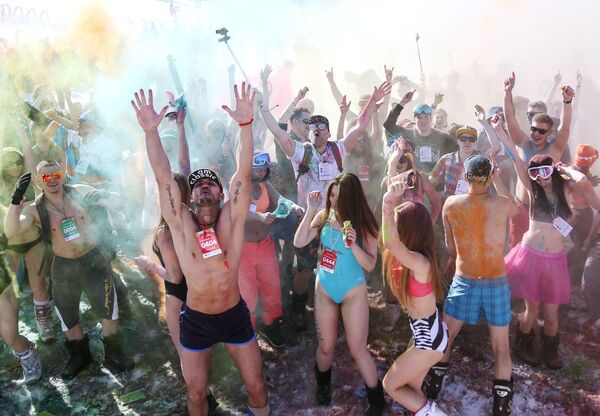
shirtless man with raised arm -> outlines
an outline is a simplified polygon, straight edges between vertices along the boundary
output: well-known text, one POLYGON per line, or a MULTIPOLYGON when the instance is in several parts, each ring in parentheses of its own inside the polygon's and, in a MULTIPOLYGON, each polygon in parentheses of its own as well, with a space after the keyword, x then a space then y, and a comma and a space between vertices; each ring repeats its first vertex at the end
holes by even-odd
POLYGON ((158 184, 161 212, 171 231, 177 256, 188 286, 187 300, 182 309, 180 321, 181 362, 188 393, 188 409, 191 416, 206 415, 208 411, 206 397, 211 349, 214 344, 222 342, 238 368, 248 391, 249 415, 266 416, 270 413, 263 379, 261 358, 247 307, 241 298, 238 286, 238 271, 244 238, 244 228, 250 205, 251 175, 253 154, 252 121, 254 94, 250 95, 250 87, 242 83, 241 95, 235 85, 236 108, 222 107, 240 126, 237 171, 232 177, 230 193, 231 199, 220 208, 224 196, 221 183, 215 173, 205 168, 192 172, 188 180, 191 190, 191 211, 182 203, 179 189, 171 175, 171 166, 160 141, 157 129, 167 110, 167 105, 157 114, 154 108, 152 90, 147 99, 143 89, 135 94, 135 101, 131 101, 139 123, 145 133, 148 157, 158 184))

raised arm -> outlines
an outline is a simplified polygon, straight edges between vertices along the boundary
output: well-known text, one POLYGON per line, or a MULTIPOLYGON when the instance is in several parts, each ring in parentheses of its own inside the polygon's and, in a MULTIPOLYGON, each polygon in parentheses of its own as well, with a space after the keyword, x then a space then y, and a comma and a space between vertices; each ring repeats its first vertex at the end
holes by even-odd
POLYGON ((11 202, 8 209, 4 222, 4 232, 7 238, 10 239, 19 235, 31 227, 34 221, 32 205, 28 205, 22 211, 24 196, 32 177, 31 173, 27 172, 21 176, 15 185, 11 198, 11 202))
POLYGON ((339 106, 340 110, 340 118, 338 122, 337 132, 336 137, 337 140, 340 140, 344 138, 344 128, 346 117, 350 107, 351 101, 347 102, 346 99, 346 95, 344 95, 341 102, 339 106))
POLYGON ((260 71, 260 75, 262 87, 262 103, 264 109, 269 108, 269 77, 272 72, 272 67, 268 64, 260 71))
POLYGON ((561 83, 562 77, 559 70, 555 75, 553 81, 553 83, 547 94, 545 101, 547 108, 550 108, 554 97, 555 92, 561 83))
MULTIPOLYGON (((391 94, 384 96, 383 101, 377 109, 377 115, 379 119, 383 118, 388 114, 390 98, 391 98, 391 94)), ((385 77, 386 81, 392 85, 393 83, 393 75, 394 67, 388 69, 386 65, 384 65, 384 69, 385 77)))
POLYGON ((308 193, 307 198, 307 209, 303 218, 295 233, 294 240, 294 247, 301 248, 307 245, 317 237, 319 227, 323 219, 319 213, 319 207, 321 206, 322 196, 319 191, 313 191, 308 193))
POLYGON ((504 82, 504 113, 506 120, 508 130, 514 144, 520 146, 528 140, 528 136, 520 128, 516 117, 516 113, 513 101, 512 91, 514 87, 516 79, 514 71, 504 82))
POLYGON ((403 129, 396 125, 399 116, 404 107, 413 99, 414 94, 416 90, 413 90, 406 93, 398 104, 395 105, 386 118, 383 124, 384 128, 391 134, 402 134, 403 129))
POLYGON ((135 93, 135 102, 131 99, 131 104, 136 114, 137 119, 145 134, 145 140, 149 161, 158 185, 161 213, 171 230, 180 230, 182 225, 181 210, 182 206, 179 188, 173 179, 171 173, 171 168, 169 160, 163 147, 157 129, 167 110, 168 106, 163 107, 160 113, 156 113, 154 107, 152 90, 148 90, 148 101, 144 91, 140 88, 139 93, 135 93))
POLYGON ((231 179, 230 198, 230 217, 234 234, 238 229, 243 233, 243 228, 249 209, 250 202, 252 162, 254 149, 252 134, 252 124, 253 106, 255 97, 255 93, 251 91, 251 86, 243 82, 241 88, 241 95, 238 91, 237 85, 234 86, 234 92, 236 103, 234 110, 227 106, 221 106, 240 127, 240 134, 236 157, 237 161, 237 169, 231 179))
POLYGON ((562 88, 562 94, 563 102, 560 120, 560 124, 558 128, 556 138, 552 145, 555 150, 557 155, 560 157, 566 148, 570 134, 572 117, 572 102, 575 96, 575 92, 569 85, 562 88))
POLYGON ((285 110, 280 116, 278 122, 281 123, 288 123, 293 112, 297 106, 298 102, 304 98, 309 90, 307 86, 298 91, 297 95, 288 106, 285 110))
POLYGON ((350 131, 342 141, 343 141, 347 151, 351 152, 353 148, 357 145, 359 137, 363 135, 369 125, 372 115, 376 108, 376 104, 387 95, 389 95, 391 91, 391 84, 386 81, 378 87, 375 87, 373 93, 358 119, 357 125, 350 131))
POLYGON ((288 157, 292 157, 295 152, 295 142, 291 137, 289 133, 282 129, 275 118, 271 113, 269 109, 262 109, 260 112, 264 122, 267 127, 274 137, 277 142, 288 157))
POLYGON ((31 172, 35 172, 36 170, 32 148, 30 141, 21 125, 15 121, 11 118, 9 118, 12 123, 18 139, 21 145, 23 152, 24 159, 25 165, 25 170, 31 172))
POLYGON ((177 112, 176 121, 179 142, 178 151, 178 157, 179 169, 180 173, 186 176, 189 176, 191 172, 191 167, 189 151, 189 146, 186 135, 185 126, 185 120, 187 113, 186 108, 179 108, 177 112))
POLYGON ((392 183, 383 198, 382 221, 382 239, 384 247, 389 250, 394 257, 404 266, 409 268, 416 274, 423 275, 427 273, 430 267, 429 261, 424 256, 419 253, 411 251, 400 241, 397 230, 397 224, 395 218, 395 207, 398 206, 404 192, 404 184, 400 183, 392 183))
MULTIPOLYGON (((504 146, 509 157, 513 161, 519 180, 528 192, 531 193, 531 185, 529 176, 527 172, 527 168, 525 164, 521 159, 518 154, 515 143, 510 138, 502 126, 502 122, 499 117, 496 120, 492 119, 492 125, 496 134, 496 136, 504 146)), ((495 135, 492 135, 487 137, 492 140, 495 135)))
MULTIPOLYGON (((501 145, 499 140, 495 131, 486 117, 485 111, 481 105, 475 105, 475 115, 477 120, 481 125, 490 143, 491 147, 491 154, 498 154, 501 150, 501 145)), ((495 117, 499 117, 496 113, 495 117)))
MULTIPOLYGON (((333 68, 331 67, 330 71, 325 70, 326 77, 330 87, 331 92, 337 104, 340 105, 342 101, 342 95, 335 81, 334 77, 333 68)), ((350 110, 345 114, 348 119, 356 118, 357 117, 356 113, 355 113, 350 110)))

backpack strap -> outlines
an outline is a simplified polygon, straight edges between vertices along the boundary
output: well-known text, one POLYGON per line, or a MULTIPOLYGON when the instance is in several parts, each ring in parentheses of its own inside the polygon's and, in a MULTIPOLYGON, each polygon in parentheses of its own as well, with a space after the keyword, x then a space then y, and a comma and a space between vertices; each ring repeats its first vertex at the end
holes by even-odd
POLYGON ((327 145, 332 151, 334 155, 338 169, 340 173, 343 171, 343 165, 341 155, 341 153, 338 146, 336 142, 329 142, 328 140, 327 145))
POLYGON ((303 158, 298 168, 298 171, 296 177, 296 184, 301 176, 307 173, 310 169, 309 167, 310 161, 312 157, 312 145, 308 142, 303 144, 304 149, 304 153, 303 158))
POLYGON ((40 219, 41 233, 42 238, 47 244, 51 244, 50 229, 50 221, 48 212, 45 203, 46 198, 44 193, 42 193, 35 198, 35 205, 40 219))

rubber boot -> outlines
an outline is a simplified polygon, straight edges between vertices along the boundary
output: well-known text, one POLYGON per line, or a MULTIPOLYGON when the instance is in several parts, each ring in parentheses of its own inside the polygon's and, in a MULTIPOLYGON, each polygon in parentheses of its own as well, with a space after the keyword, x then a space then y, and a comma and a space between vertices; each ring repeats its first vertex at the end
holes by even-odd
POLYGON ((66 379, 71 379, 91 364, 92 359, 89 347, 89 338, 85 334, 82 340, 69 340, 65 341, 65 346, 70 356, 70 358, 62 373, 62 377, 66 379))
POLYGON ((364 416, 379 416, 383 415, 383 412, 385 403, 382 383, 379 379, 377 386, 373 388, 366 387, 366 391, 369 404, 364 416))
POLYGON ((331 402, 331 368, 324 372, 320 371, 316 363, 314 369, 317 383, 316 396, 316 401, 319 406, 328 406, 331 402))
POLYGON ((493 387, 493 416, 509 416, 511 413, 511 408, 513 393, 513 379, 509 380, 511 381, 495 379, 493 387))
POLYGON ((559 335, 549 336, 542 334, 543 361, 545 365, 551 369, 561 369, 563 365, 559 355, 558 346, 559 348, 559 335))
POLYGON ((298 331, 302 331, 306 330, 307 325, 306 314, 306 306, 308 299, 308 292, 300 295, 292 291, 290 296, 291 306, 291 322, 293 327, 298 331))
POLYGON ((41 378, 42 372, 42 367, 40 359, 32 343, 26 351, 19 353, 13 351, 13 355, 18 359, 23 371, 23 376, 22 383, 29 384, 37 381, 41 378))
POLYGON ((428 399, 433 401, 436 400, 442 387, 444 377, 446 376, 448 370, 449 364, 440 362, 432 367, 431 367, 424 379, 422 386, 422 390, 425 395, 428 399))
POLYGON ((112 335, 103 337, 104 350, 105 354, 104 365, 117 371, 128 371, 134 368, 134 362, 124 353, 122 345, 122 334, 117 333, 112 335))
POLYGON ((523 333, 517 325, 515 339, 513 350, 515 354, 519 359, 525 363, 530 365, 536 367, 540 365, 540 359, 538 355, 535 351, 534 345, 535 333, 532 329, 529 333, 523 333))

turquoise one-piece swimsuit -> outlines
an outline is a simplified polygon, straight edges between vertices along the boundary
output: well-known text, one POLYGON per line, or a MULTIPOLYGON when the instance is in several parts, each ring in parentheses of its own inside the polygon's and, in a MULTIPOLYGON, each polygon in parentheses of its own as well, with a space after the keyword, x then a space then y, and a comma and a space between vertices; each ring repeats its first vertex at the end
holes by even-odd
POLYGON ((337 259, 333 274, 322 269, 319 262, 317 277, 319 282, 328 295, 337 303, 341 303, 346 293, 353 288, 365 282, 365 273, 352 252, 351 248, 345 248, 343 241, 343 233, 339 230, 333 229, 329 221, 323 226, 320 237, 322 247, 335 251, 337 259))

